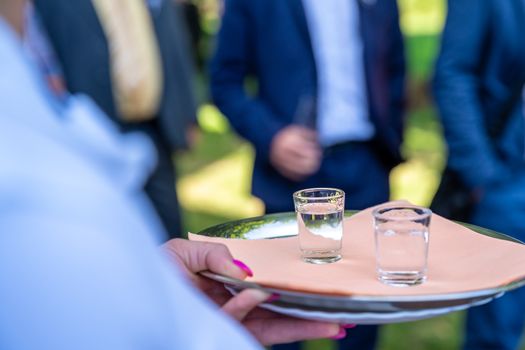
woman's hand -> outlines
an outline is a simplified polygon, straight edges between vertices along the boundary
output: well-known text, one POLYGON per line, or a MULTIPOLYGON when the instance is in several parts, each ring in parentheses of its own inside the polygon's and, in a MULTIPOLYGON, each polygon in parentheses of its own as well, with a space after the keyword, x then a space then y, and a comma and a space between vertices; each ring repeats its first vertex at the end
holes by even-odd
POLYGON ((199 272, 208 270, 218 274, 238 279, 244 279, 248 276, 252 276, 252 271, 242 262, 234 260, 226 246, 219 244, 189 241, 180 239, 175 239, 166 243, 163 247, 171 258, 183 269, 196 286, 220 306, 222 310, 240 322, 245 327, 264 345, 269 345, 310 339, 327 338, 342 339, 346 334, 345 328, 337 324, 319 322, 297 319, 277 314, 257 307, 261 303, 279 298, 275 295, 271 295, 260 290, 252 289, 247 289, 232 297, 222 284, 200 276, 199 272))

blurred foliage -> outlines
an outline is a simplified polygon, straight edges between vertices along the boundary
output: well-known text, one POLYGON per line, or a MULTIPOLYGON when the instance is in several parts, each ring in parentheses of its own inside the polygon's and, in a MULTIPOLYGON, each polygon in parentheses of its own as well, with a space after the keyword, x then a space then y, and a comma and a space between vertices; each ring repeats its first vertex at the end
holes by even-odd
POLYGON ((446 16, 446 0, 397 0, 400 13, 400 23, 403 31, 407 36, 422 35, 436 35, 441 32, 446 16))
MULTIPOLYGON (((421 205, 428 205, 439 183, 441 171, 445 161, 445 148, 438 119, 430 97, 429 82, 433 73, 433 63, 439 47, 439 35, 446 15, 446 0, 398 0, 401 24, 406 40, 406 51, 408 66, 408 93, 409 97, 405 139, 402 151, 407 160, 391 173, 392 199, 404 198, 421 205)), ((194 232, 229 220, 260 215, 264 212, 263 203, 249 195, 254 152, 251 146, 236 136, 226 120, 213 106, 205 104, 201 107, 198 120, 202 130, 198 143, 191 152, 176 155, 179 177, 177 185, 183 209, 186 227, 194 232)), ((378 350, 418 349, 435 350, 450 350, 459 349, 461 342, 461 327, 464 313, 455 314, 424 321, 382 326, 378 350)), ((201 54, 207 57, 213 45, 213 37, 218 28, 220 7, 216 0, 192 0, 200 7, 203 37, 199 45, 201 54)), ((335 349, 333 342, 328 340, 306 342, 304 350, 328 350, 335 349)), ((207 80, 204 73, 201 77, 202 83, 207 80)))
POLYGON ((449 350, 460 349, 462 338, 460 331, 462 327, 464 318, 464 313, 455 313, 450 315, 422 321, 390 325, 382 328, 378 350, 400 350, 413 349, 436 350, 449 350))

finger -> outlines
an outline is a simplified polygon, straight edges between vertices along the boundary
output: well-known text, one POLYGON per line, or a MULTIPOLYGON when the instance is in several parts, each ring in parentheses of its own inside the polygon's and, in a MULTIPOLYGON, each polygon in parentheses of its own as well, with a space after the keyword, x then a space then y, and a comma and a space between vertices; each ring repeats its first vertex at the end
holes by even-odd
POLYGON ((286 138, 281 139, 278 143, 276 149, 275 148, 276 153, 280 153, 295 152, 299 149, 305 148, 314 150, 320 148, 316 140, 308 139, 310 138, 305 138, 299 134, 291 134, 286 136, 286 138))
POLYGON ((232 298, 232 294, 227 291, 223 286, 220 286, 216 289, 212 289, 205 291, 205 293, 214 303, 220 307, 226 303, 232 298))
POLYGON ((298 148, 291 151, 287 154, 286 155, 291 161, 300 162, 304 161, 315 162, 320 162, 321 160, 322 154, 320 151, 309 149, 302 148, 298 148))
POLYGON ((165 243, 164 248, 172 254, 176 254, 188 270, 193 273, 197 273, 202 271, 209 270, 215 273, 234 278, 243 279, 252 273, 246 266, 239 266, 238 261, 234 260, 227 247, 221 244, 202 242, 197 242, 180 239, 175 239, 165 243))
POLYGON ((311 339, 330 338, 338 336, 341 332, 341 328, 338 324, 326 323, 290 318, 283 318, 281 319, 274 319, 268 320, 252 319, 244 322, 245 327, 265 346, 311 339))
POLYGON ((194 284, 195 282, 196 287, 202 291, 207 294, 220 293, 225 293, 229 295, 231 298, 231 294, 228 294, 228 293, 224 287, 224 284, 199 275, 195 275, 194 284))
POLYGON ((303 158, 320 159, 322 156, 322 151, 319 145, 308 142, 304 142, 303 140, 299 140, 289 145, 289 147, 284 150, 283 155, 290 157, 303 158))
POLYGON ((245 317, 245 321, 253 319, 278 319, 289 318, 289 316, 282 315, 261 307, 257 307, 245 317))
POLYGON ((292 164, 289 162, 287 162, 285 158, 281 156, 281 157, 274 159, 273 158, 272 164, 275 169, 283 176, 293 181, 298 181, 302 179, 302 176, 296 173, 295 171, 296 167, 292 164))
POLYGON ((302 172, 302 173, 311 174, 319 169, 320 165, 320 159, 314 158, 303 158, 298 161, 298 166, 299 166, 298 170, 302 172))
POLYGON ((291 151, 284 152, 279 155, 275 160, 273 163, 274 166, 279 169, 285 169, 285 170, 290 172, 294 172, 295 169, 299 168, 301 164, 300 163, 302 158, 298 156, 297 152, 290 150, 291 151))
POLYGON ((319 169, 321 160, 320 157, 316 158, 311 157, 307 158, 304 158, 302 153, 290 150, 287 152, 283 152, 273 159, 272 164, 283 176, 294 181, 300 181, 316 172, 319 169))
POLYGON ((305 129, 306 131, 297 132, 289 135, 286 144, 299 143, 303 145, 303 146, 312 147, 319 147, 319 143, 318 139, 317 134, 316 132, 313 132, 307 129, 305 129))
POLYGON ((260 304, 265 301, 269 298, 271 294, 255 289, 246 289, 241 292, 232 298, 225 304, 223 305, 222 309, 227 313, 238 321, 242 321, 246 317, 248 313, 254 309, 260 304))
POLYGON ((317 143, 318 137, 318 135, 317 131, 313 130, 313 129, 300 126, 297 126, 295 130, 296 135, 300 136, 303 139, 313 142, 317 143))
POLYGON ((319 150, 315 149, 307 149, 300 147, 288 149, 286 151, 281 153, 278 158, 280 164, 290 167, 296 166, 301 166, 301 162, 317 163, 321 162, 322 154, 319 150))
POLYGON ((315 159, 295 159, 295 160, 287 163, 283 165, 284 169, 289 172, 304 178, 313 174, 318 170, 320 166, 320 162, 315 159))
POLYGON ((308 158, 310 158, 315 159, 319 161, 321 160, 323 156, 323 152, 320 146, 319 145, 315 145, 311 147, 305 147, 303 148, 304 152, 308 154, 308 158))
POLYGON ((298 163, 292 163, 290 164, 284 165, 279 169, 281 173, 281 174, 290 179, 296 181, 304 180, 309 174, 307 171, 306 174, 298 163))

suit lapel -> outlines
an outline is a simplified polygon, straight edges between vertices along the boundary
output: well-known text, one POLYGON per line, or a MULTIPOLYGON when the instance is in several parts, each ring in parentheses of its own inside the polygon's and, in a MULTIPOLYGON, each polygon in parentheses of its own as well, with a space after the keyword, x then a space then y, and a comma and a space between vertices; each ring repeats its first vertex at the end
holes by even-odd
POLYGON ((366 0, 368 1, 360 0, 352 0, 358 2, 359 20, 359 25, 363 47, 364 60, 365 64, 373 57, 372 53, 374 48, 373 46, 374 42, 373 40, 369 40, 373 35, 373 31, 375 26, 374 19, 372 13, 373 7, 375 3, 374 0, 366 0))
POLYGON ((104 41, 106 41, 106 37, 93 4, 92 4, 91 0, 86 0, 82 1, 73 1, 69 2, 63 1, 63 6, 67 6, 67 11, 71 13, 82 13, 82 16, 73 16, 83 23, 86 27, 90 28, 91 33, 99 38, 103 38, 104 41))
MULTIPOLYGON (((308 101, 308 110, 316 110, 315 103, 312 106, 311 101, 316 101, 317 95, 317 86, 318 76, 317 64, 314 53, 313 46, 306 16, 305 9, 303 5, 303 0, 275 0, 276 3, 285 4, 288 8, 290 17, 293 23, 292 24, 296 28, 302 42, 307 52, 307 57, 311 63, 311 69, 313 84, 305 87, 306 91, 303 91, 303 95, 299 99, 297 108, 300 109, 302 104, 301 100, 308 101)), ((266 2, 271 0, 262 0, 266 2)))
MULTIPOLYGON (((308 48, 313 58, 313 51, 310 34, 303 4, 301 0, 285 0, 284 2, 288 5, 292 15, 293 20, 298 29, 301 36, 308 48)), ((276 0, 279 1, 283 0, 276 0)))
MULTIPOLYGON (((377 101, 375 100, 376 94, 373 93, 378 81, 377 71, 371 69, 375 65, 373 61, 374 56, 373 49, 374 41, 368 39, 371 37, 374 24, 370 15, 370 9, 371 5, 362 1, 356 0, 352 0, 358 2, 359 20, 359 26, 363 48, 363 61, 365 73, 366 88, 369 104, 369 108, 372 110, 376 109, 377 101)), ((369 113, 374 124, 378 122, 373 118, 377 113, 369 113)))

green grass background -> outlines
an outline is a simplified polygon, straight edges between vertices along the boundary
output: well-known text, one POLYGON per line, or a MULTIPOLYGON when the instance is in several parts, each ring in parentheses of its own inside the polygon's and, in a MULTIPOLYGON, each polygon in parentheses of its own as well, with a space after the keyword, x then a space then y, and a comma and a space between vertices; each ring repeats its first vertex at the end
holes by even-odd
MULTIPOLYGON (((406 54, 408 62, 409 81, 408 85, 409 105, 403 150, 407 161, 396 168, 391 175, 392 199, 404 198, 421 205, 428 205, 438 185, 445 158, 445 150, 439 122, 429 94, 429 81, 432 75, 434 60, 439 48, 439 40, 446 12, 445 0, 398 0, 402 28, 406 41, 406 54)), ((183 211, 183 219, 187 230, 194 232, 222 222, 262 214, 265 208, 260 201, 249 194, 254 151, 250 145, 235 135, 226 119, 210 104, 202 104, 198 118, 202 131, 195 146, 191 151, 175 155, 179 176, 177 186, 183 211)), ((378 350, 422 349, 435 350, 447 349, 459 349, 462 339, 461 327, 464 317, 464 313, 456 313, 446 316, 424 321, 382 326, 378 350)), ((217 7, 215 0, 203 0, 198 2, 203 14, 203 29, 210 39, 218 28, 217 7)), ((306 343, 305 348, 309 350, 327 350, 334 349, 332 341, 324 340, 306 343)), ((202 44, 209 48, 211 39, 202 44)))

